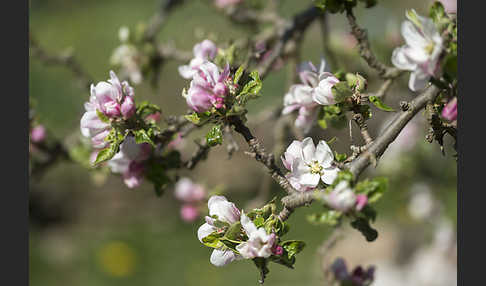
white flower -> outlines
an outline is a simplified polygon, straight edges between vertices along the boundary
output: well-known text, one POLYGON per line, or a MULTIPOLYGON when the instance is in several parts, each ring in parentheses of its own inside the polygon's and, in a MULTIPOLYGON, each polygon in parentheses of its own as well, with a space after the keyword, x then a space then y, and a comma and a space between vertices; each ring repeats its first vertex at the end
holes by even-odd
POLYGON ((284 95, 284 108, 281 113, 284 115, 288 114, 298 109, 299 114, 295 122, 295 126, 302 129, 306 134, 311 129, 312 125, 318 114, 319 109, 319 105, 329 105, 335 103, 331 89, 339 80, 330 73, 324 71, 326 66, 325 60, 321 59, 319 70, 310 62, 302 64, 299 69, 299 76, 302 84, 295 84, 290 87, 289 92, 284 95))
POLYGON ((262 257, 267 258, 272 255, 272 249, 274 245, 276 240, 276 236, 274 233, 268 234, 263 227, 257 229, 253 222, 243 213, 241 215, 241 223, 244 230, 248 237, 248 240, 236 246, 236 250, 240 253, 243 258, 247 259, 251 259, 257 257, 262 257))
MULTIPOLYGON (((229 202, 224 196, 213 196, 208 200, 209 216, 217 215, 219 220, 231 224, 238 221, 240 218, 240 212, 233 203, 229 202)), ((233 251, 228 249, 221 248, 219 249, 214 249, 210 258, 211 263, 216 266, 223 266, 239 258, 233 251)), ((212 217, 206 216, 206 223, 201 226, 198 230, 198 238, 202 243, 202 239, 219 229, 214 225, 215 221, 212 217)))
POLYGON ((205 62, 209 60, 213 60, 215 57, 217 52, 217 48, 215 44, 207 39, 199 43, 194 46, 193 49, 194 58, 190 61, 189 65, 185 65, 179 66, 178 70, 181 76, 187 79, 191 79, 198 71, 200 66, 205 62))
POLYGON ((320 140, 316 148, 313 142, 312 138, 308 137, 301 141, 294 140, 282 157, 283 164, 290 172, 287 177, 291 185, 296 189, 300 191, 306 191, 316 188, 320 180, 327 184, 331 184, 337 176, 339 169, 333 165, 334 157, 331 150, 324 140, 320 140))
POLYGON ((401 32, 406 42, 406 45, 396 48, 393 53, 392 58, 392 63, 398 68, 404 70, 412 71, 409 82, 409 88, 413 91, 421 90, 425 88, 431 76, 435 75, 439 67, 438 60, 442 50, 442 39, 435 25, 431 19, 418 15, 414 9, 405 14, 409 20, 402 23, 401 32))
POLYGON ((327 72, 324 72, 319 75, 319 82, 318 86, 314 90, 313 97, 314 101, 321 105, 331 105, 336 103, 332 91, 332 87, 340 81, 331 73, 327 72))
POLYGON ((357 196, 349 186, 348 181, 340 181, 335 187, 329 194, 324 195, 324 201, 332 208, 339 211, 345 212, 349 210, 355 206, 357 202, 357 196))

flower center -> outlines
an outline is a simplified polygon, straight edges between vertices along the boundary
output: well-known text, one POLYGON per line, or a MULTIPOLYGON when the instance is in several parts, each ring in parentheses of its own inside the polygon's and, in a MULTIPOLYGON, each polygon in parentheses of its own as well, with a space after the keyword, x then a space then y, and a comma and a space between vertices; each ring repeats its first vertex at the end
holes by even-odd
POLYGON ((433 53, 435 46, 436 45, 432 42, 428 44, 425 48, 426 53, 429 55, 431 55, 433 53))
POLYGON ((313 174, 317 174, 322 175, 323 169, 324 168, 320 165, 318 161, 313 161, 310 165, 309 163, 310 171, 313 174))

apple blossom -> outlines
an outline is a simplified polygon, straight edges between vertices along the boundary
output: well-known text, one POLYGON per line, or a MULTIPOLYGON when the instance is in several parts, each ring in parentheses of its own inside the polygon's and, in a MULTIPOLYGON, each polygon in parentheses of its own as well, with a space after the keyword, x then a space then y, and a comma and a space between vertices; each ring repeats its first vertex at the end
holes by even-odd
POLYGON ((140 65, 142 60, 142 56, 137 48, 133 44, 129 43, 130 33, 129 29, 125 25, 119 29, 119 39, 122 44, 115 49, 110 59, 110 63, 115 66, 121 66, 121 73, 122 77, 127 77, 135 84, 140 84, 143 78, 140 65))
MULTIPOLYGON (((353 191, 349 186, 349 183, 346 181, 340 181, 334 188, 330 193, 323 196, 325 202, 332 208, 339 211, 346 212, 356 205, 357 201, 357 197, 353 191)), ((363 203, 361 200, 360 207, 363 203)))
POLYGON ((182 178, 175 184, 175 197, 181 201, 188 203, 192 203, 194 202, 201 201, 206 196, 206 192, 203 186, 194 183, 188 178, 182 178))
MULTIPOLYGON (((202 239, 216 231, 218 231, 218 229, 215 225, 216 220, 212 216, 216 215, 218 220, 227 223, 232 224, 240 220, 240 212, 233 203, 229 202, 224 196, 213 196, 208 200, 209 216, 205 216, 206 223, 199 227, 197 235, 199 240, 203 243, 202 239)), ((211 256, 210 261, 214 266, 223 266, 239 258, 232 250, 224 248, 214 249, 211 256)))
POLYGON ((199 212, 197 208, 193 205, 189 204, 185 204, 181 207, 180 214, 182 219, 186 222, 192 222, 198 218, 199 216, 199 212))
POLYGON ((190 61, 189 65, 179 66, 178 70, 181 76, 187 79, 190 79, 198 72, 199 68, 205 61, 212 60, 215 58, 217 52, 217 48, 215 44, 210 40, 206 39, 199 43, 194 46, 193 49, 194 58, 190 61))
POLYGON ((30 133, 30 138, 32 142, 37 143, 44 141, 46 137, 46 130, 44 126, 42 125, 38 125, 33 128, 32 129, 30 133))
POLYGON ((84 136, 90 138, 94 148, 104 148, 109 144, 104 139, 109 133, 111 128, 110 124, 102 121, 98 114, 99 111, 105 116, 111 118, 129 118, 134 114, 136 106, 133 100, 134 92, 132 87, 125 81, 121 83, 114 72, 110 70, 110 75, 111 79, 106 82, 99 82, 96 86, 91 84, 91 94, 89 100, 84 105, 86 111, 83 115, 80 122, 81 132, 84 136))
POLYGON ((446 119, 450 121, 453 121, 457 119, 457 97, 455 97, 447 103, 442 110, 442 111, 441 115, 446 119))
POLYGON ((316 188, 321 179, 326 184, 332 184, 340 169, 333 165, 334 156, 331 150, 324 140, 320 140, 316 148, 312 139, 313 138, 308 137, 301 141, 295 140, 291 143, 282 157, 282 161, 284 165, 290 172, 287 177, 291 185, 296 189, 300 191, 307 191, 316 188))
POLYGON ((227 64, 222 72, 220 72, 218 67, 212 63, 207 61, 199 66, 198 72, 194 75, 187 93, 183 94, 190 108, 197 112, 203 112, 208 110, 213 107, 222 108, 225 96, 226 96, 229 90, 225 83, 229 80, 229 65, 227 64))
POLYGON ((418 15, 413 9, 405 14, 410 21, 403 21, 401 29, 402 35, 406 41, 406 45, 397 48, 393 51, 392 62, 396 67, 403 70, 412 71, 409 82, 409 88, 413 91, 418 91, 425 88, 431 76, 435 75, 439 67, 439 57, 442 51, 442 39, 434 23, 431 19, 418 15))
POLYGON ((150 155, 151 147, 148 143, 136 144, 134 136, 127 136, 124 141, 120 146, 120 151, 111 159, 107 163, 113 173, 118 173, 122 174, 125 184, 130 188, 138 187, 142 180, 145 167, 144 161, 147 160, 150 155))
POLYGON ((299 114, 295 122, 295 126, 303 129, 306 134, 309 131, 313 122, 317 116, 319 111, 319 104, 324 105, 334 104, 335 103, 331 89, 339 80, 330 73, 325 71, 326 63, 322 58, 319 70, 310 62, 305 63, 300 66, 299 76, 302 84, 295 84, 290 87, 289 91, 284 97, 284 109, 282 110, 282 114, 288 114, 295 110, 299 110, 299 114))
POLYGON ((260 257, 267 258, 273 254, 273 250, 276 240, 276 236, 274 233, 268 234, 263 227, 257 229, 253 222, 243 213, 241 215, 241 224, 248 238, 247 242, 243 242, 236 246, 236 250, 240 253, 243 258, 247 259, 251 259, 256 257, 260 257))

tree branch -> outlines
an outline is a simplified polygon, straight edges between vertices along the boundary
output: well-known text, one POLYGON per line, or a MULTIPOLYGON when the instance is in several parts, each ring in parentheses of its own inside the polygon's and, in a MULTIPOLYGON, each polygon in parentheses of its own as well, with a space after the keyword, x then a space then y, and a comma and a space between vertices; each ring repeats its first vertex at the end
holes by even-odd
POLYGON ((395 67, 390 67, 378 61, 371 49, 366 30, 358 26, 355 16, 353 14, 351 9, 348 9, 346 13, 347 18, 350 26, 352 35, 355 37, 358 43, 360 55, 368 64, 372 68, 378 71, 379 75, 383 78, 393 78, 398 76, 403 72, 395 67))

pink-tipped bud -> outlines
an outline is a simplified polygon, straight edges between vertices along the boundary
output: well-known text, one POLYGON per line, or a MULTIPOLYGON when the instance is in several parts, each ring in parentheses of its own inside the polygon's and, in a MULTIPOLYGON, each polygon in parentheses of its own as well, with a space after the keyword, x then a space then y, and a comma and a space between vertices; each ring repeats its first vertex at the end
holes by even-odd
POLYGON ((442 116, 446 119, 450 121, 453 121, 457 119, 457 99, 455 96, 453 99, 449 101, 443 109, 442 112, 442 116))
POLYGON ((121 106, 121 112, 124 118, 126 119, 132 117, 135 112, 136 107, 133 98, 129 96, 126 96, 121 106))
POLYGON ((186 204, 182 206, 180 212, 181 218, 186 222, 192 222, 198 218, 199 217, 199 213, 198 209, 194 206, 189 204, 186 204))
POLYGON ((276 247, 274 247, 273 251, 272 251, 274 255, 279 256, 283 254, 283 247, 279 245, 276 245, 276 247))
POLYGON ((103 109, 103 113, 110 118, 117 117, 120 115, 120 105, 115 101, 109 101, 105 103, 104 103, 102 107, 103 109))
POLYGON ((35 143, 38 143, 44 141, 46 137, 46 130, 44 126, 42 125, 38 125, 31 130, 31 141, 35 143))
POLYGON ((362 194, 358 194, 356 197, 356 209, 357 211, 361 211, 366 205, 368 201, 368 199, 366 195, 362 194))
POLYGON ((147 116, 146 115, 146 120, 149 121, 159 122, 161 119, 161 114, 160 112, 156 112, 156 113, 151 114, 147 116))
POLYGON ((223 83, 222 82, 218 82, 214 87, 215 88, 213 90, 215 94, 219 96, 225 96, 228 90, 227 86, 223 83))

